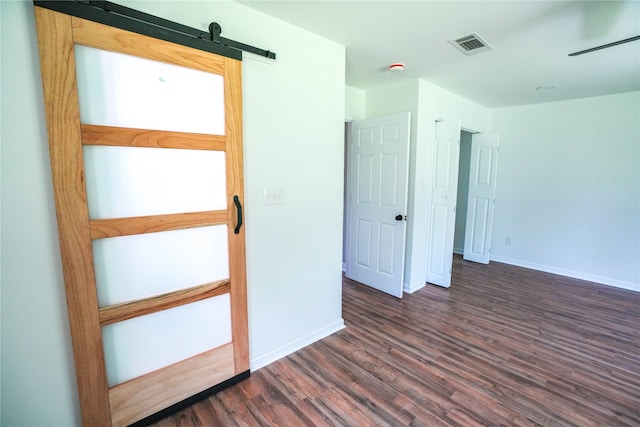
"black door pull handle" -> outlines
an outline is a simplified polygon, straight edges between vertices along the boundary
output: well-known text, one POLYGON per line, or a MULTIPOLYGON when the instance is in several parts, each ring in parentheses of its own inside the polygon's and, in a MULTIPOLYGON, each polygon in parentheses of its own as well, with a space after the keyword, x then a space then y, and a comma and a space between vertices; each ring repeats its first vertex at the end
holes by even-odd
POLYGON ((403 220, 403 216, 401 215, 397 215, 395 218, 396 221, 401 221, 403 220))
POLYGON ((243 219, 242 206, 237 195, 234 195, 233 198, 234 203, 237 209, 237 224, 234 230, 234 234, 239 234, 243 223, 243 219))

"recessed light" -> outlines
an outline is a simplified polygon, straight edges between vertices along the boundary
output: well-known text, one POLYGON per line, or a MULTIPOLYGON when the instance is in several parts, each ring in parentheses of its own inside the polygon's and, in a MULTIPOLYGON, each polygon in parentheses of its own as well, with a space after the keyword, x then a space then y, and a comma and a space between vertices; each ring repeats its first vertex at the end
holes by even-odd
POLYGON ((554 89, 554 86, 550 85, 542 85, 544 86, 540 86, 536 87, 536 90, 539 91, 545 91, 554 89))

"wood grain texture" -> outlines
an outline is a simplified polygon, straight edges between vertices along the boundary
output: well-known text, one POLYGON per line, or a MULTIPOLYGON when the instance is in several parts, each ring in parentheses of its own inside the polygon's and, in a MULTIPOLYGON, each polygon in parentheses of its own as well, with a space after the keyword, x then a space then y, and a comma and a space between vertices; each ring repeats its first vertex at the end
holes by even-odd
POLYGON ((161 148, 192 149, 205 150, 225 151, 226 143, 226 137, 222 135, 211 135, 195 133, 165 131, 107 126, 83 124, 81 124, 83 145, 117 146, 128 147, 161 148))
POLYGON ((229 224, 235 213, 229 196, 229 210, 129 218, 89 220, 83 165, 83 135, 87 145, 110 145, 136 147, 204 149, 228 151, 227 157, 227 171, 230 182, 228 193, 243 196, 241 96, 240 64, 237 60, 228 65, 223 57, 58 13, 36 8, 54 187, 60 234, 60 241, 83 424, 91 426, 102 426, 127 424, 210 387, 248 369, 248 348, 244 232, 234 236, 230 246, 230 283, 208 285, 203 288, 106 308, 102 314, 104 323, 110 323, 226 292, 230 292, 234 341, 220 350, 195 359, 191 359, 133 380, 109 390, 107 385, 92 253, 92 239, 214 224, 229 224), (225 78, 225 102, 233 104, 226 107, 226 136, 217 136, 81 125, 79 116, 74 53, 74 43, 165 62, 222 75, 230 69, 231 79, 225 78), (246 354, 236 356, 236 350, 246 354))
POLYGON ((228 279, 218 281, 175 291, 140 300, 123 303, 104 307, 99 309, 101 326, 105 326, 114 323, 172 308, 220 295, 230 293, 230 283, 228 279))
POLYGON ((224 61, 222 56, 217 55, 135 33, 83 19, 72 17, 73 35, 74 41, 78 44, 110 51, 123 53, 200 70, 221 75, 224 71, 224 61))
POLYGON ((71 20, 69 16, 35 6, 35 11, 49 143, 61 258, 64 276, 69 320, 83 424, 94 426, 107 426, 111 425, 98 307, 85 187, 79 111, 75 74, 75 61, 71 29, 71 20))
POLYGON ((233 197, 237 196, 244 207, 244 199, 242 135, 242 100, 241 61, 225 58, 225 115, 227 143, 226 160, 227 182, 228 226, 231 290, 231 311, 236 375, 249 370, 248 310, 247 305, 245 248, 245 226, 241 228, 239 234, 234 234, 234 229, 237 222, 237 211, 233 202, 233 197))
POLYGON ((90 220, 91 239, 96 239, 148 233, 174 230, 190 228, 202 226, 226 224, 228 220, 228 214, 227 210, 221 210, 217 211, 209 211, 135 217, 90 220))
POLYGON ((250 378, 160 422, 155 426, 267 426, 298 425, 303 426, 525 426, 638 427, 640 423, 640 294, 606 286, 493 262, 487 265, 464 262, 457 255, 454 260, 452 287, 447 289, 430 285, 399 300, 345 279, 343 283, 343 314, 347 328, 253 373, 250 378))
POLYGON ((113 387, 109 391, 109 396, 113 412, 113 426, 126 426, 211 387, 234 376, 233 365, 233 347, 230 343, 177 363, 161 370, 155 371, 113 387))

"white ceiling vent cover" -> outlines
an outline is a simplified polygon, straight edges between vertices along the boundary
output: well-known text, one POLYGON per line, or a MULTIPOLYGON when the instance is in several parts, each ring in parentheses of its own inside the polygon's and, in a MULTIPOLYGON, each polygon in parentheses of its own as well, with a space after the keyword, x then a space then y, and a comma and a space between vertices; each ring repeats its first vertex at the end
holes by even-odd
POLYGON ((473 55, 484 51, 493 50, 493 48, 481 37, 476 33, 474 33, 469 35, 449 40, 448 41, 459 50, 466 55, 473 55))

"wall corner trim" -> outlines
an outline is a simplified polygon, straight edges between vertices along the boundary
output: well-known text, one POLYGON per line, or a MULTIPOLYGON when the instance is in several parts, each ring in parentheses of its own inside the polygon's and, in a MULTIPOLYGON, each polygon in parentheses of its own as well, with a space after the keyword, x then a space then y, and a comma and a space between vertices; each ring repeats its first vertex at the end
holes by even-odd
POLYGON ((404 283, 403 286, 403 291, 410 294, 413 293, 426 286, 426 282, 424 281, 417 281, 410 284, 408 283, 404 283))
POLYGON ((345 326, 344 321, 341 317, 340 319, 323 327, 266 353, 251 359, 250 364, 252 373, 253 372, 278 360, 288 355, 328 336, 346 327, 345 326))
POLYGON ((568 270, 521 260, 498 256, 491 256, 490 260, 493 261, 530 269, 555 274, 572 278, 623 289, 640 292, 640 283, 636 283, 618 280, 617 279, 589 274, 576 271, 568 270))

